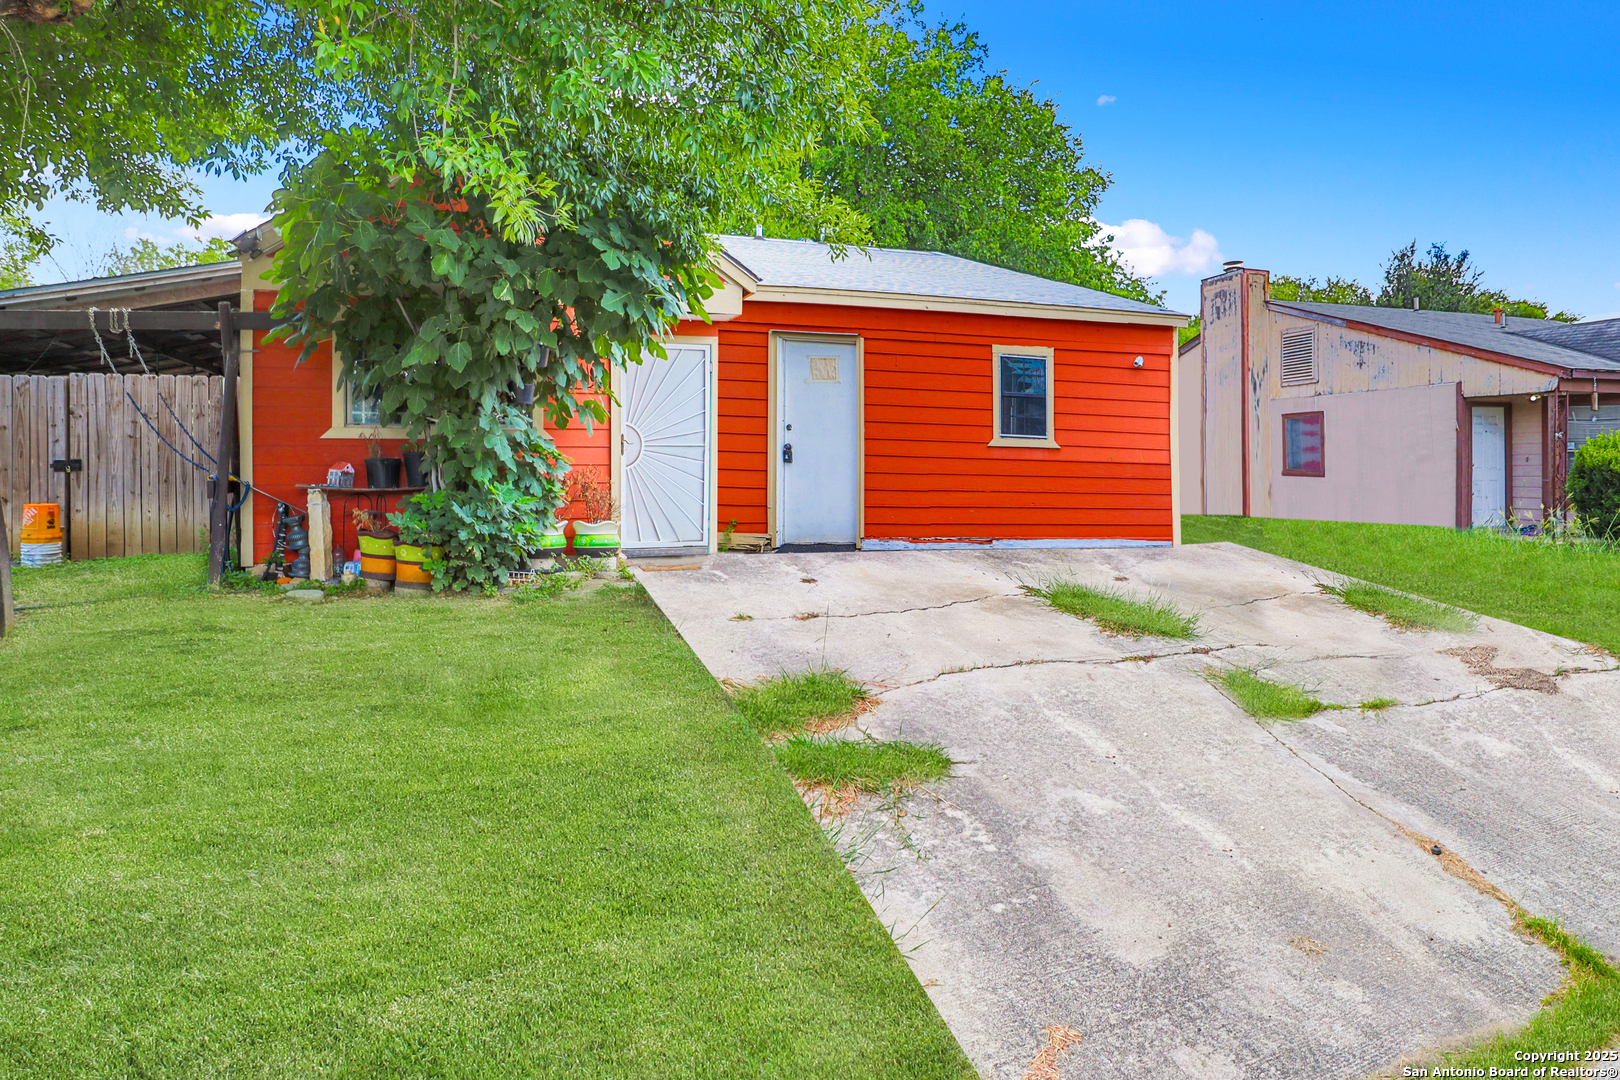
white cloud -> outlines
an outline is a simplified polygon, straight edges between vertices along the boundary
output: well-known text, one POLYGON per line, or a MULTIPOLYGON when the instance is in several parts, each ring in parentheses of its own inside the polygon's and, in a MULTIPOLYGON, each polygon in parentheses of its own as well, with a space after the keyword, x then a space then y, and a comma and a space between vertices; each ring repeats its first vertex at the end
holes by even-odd
POLYGON ((215 238, 230 239, 268 220, 264 213, 241 213, 209 216, 197 227, 182 225, 176 231, 183 237, 193 240, 215 238))
POLYGON ((1099 107, 1114 103, 1117 99, 1114 95, 1102 95, 1097 98, 1096 103, 1099 107))
POLYGON ((1160 225, 1143 219, 1129 219, 1118 225, 1099 224, 1103 234, 1114 236, 1112 246, 1132 271, 1145 277, 1156 277, 1164 274, 1201 275, 1217 268, 1223 260, 1216 238, 1203 229, 1194 229, 1189 239, 1169 235, 1160 225))

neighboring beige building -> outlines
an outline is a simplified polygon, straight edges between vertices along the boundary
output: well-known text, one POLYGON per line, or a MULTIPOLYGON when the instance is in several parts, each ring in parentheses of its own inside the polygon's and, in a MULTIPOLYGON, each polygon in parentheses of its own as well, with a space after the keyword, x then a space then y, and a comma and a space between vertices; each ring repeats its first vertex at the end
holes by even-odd
POLYGON ((1620 429, 1620 320, 1569 324, 1511 317, 1271 300, 1268 273, 1230 264, 1227 271, 1202 282, 1202 335, 1181 347, 1177 372, 1181 506, 1188 513, 1456 526, 1531 524, 1563 505, 1569 453, 1593 434, 1620 429))

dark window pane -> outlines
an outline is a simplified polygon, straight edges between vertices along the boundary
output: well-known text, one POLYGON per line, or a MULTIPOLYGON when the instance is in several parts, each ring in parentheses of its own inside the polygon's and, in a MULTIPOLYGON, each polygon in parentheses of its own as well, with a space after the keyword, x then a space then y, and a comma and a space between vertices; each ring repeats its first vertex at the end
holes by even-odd
POLYGON ((1001 392, 1000 422, 1002 436, 1047 438, 1046 405, 1046 363, 1042 357, 1001 356, 1000 360, 1001 392))

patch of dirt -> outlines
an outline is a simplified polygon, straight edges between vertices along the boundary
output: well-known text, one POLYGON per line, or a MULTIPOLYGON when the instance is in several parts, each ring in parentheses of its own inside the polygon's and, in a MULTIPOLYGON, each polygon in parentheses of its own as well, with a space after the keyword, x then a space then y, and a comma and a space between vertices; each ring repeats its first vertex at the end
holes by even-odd
POLYGON ((801 612, 792 616, 793 620, 804 621, 811 620, 820 617, 820 613, 814 612, 801 612))
MULTIPOLYGON (((1433 839, 1403 825, 1396 824, 1400 831, 1438 861, 1444 871, 1469 885, 1479 892, 1500 902, 1511 912, 1518 914, 1523 911, 1519 904, 1481 874, 1459 855, 1441 845, 1433 839)), ((1494 653, 1495 649, 1486 649, 1494 653)))
POLYGON ((1026 1071, 1022 1080, 1062 1080, 1057 1064, 1058 1059, 1068 1047, 1082 1040, 1082 1033, 1074 1028, 1062 1025, 1053 1025, 1044 1029, 1043 1034, 1045 1041, 1026 1071))
POLYGON ((837 787, 823 784, 805 784, 796 781, 794 785, 819 824, 844 816, 856 807, 863 793, 856 787, 849 785, 837 787))
POLYGON ((1496 687, 1531 690, 1549 694, 1556 694, 1560 692, 1554 676, 1528 668, 1497 668, 1492 662, 1499 649, 1495 646, 1452 647, 1441 651, 1442 655, 1454 656, 1462 660, 1472 673, 1486 679, 1496 687))
POLYGON ((1318 956, 1326 953, 1331 949, 1327 944, 1316 939, 1303 935, 1293 935, 1288 940, 1288 944, 1308 956, 1318 956))

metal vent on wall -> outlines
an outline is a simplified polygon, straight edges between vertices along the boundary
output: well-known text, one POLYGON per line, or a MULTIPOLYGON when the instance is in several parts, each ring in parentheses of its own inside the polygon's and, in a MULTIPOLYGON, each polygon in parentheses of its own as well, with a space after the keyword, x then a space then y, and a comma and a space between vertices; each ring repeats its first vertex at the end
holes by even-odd
POLYGON ((1314 327, 1283 330, 1281 353, 1281 385, 1288 386, 1309 384, 1318 382, 1314 351, 1314 327))

